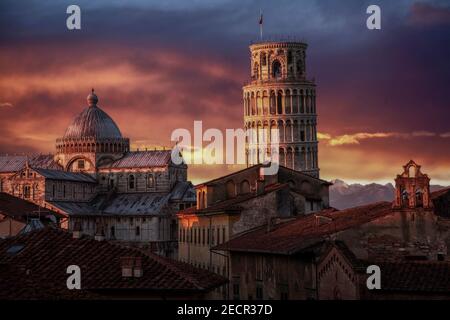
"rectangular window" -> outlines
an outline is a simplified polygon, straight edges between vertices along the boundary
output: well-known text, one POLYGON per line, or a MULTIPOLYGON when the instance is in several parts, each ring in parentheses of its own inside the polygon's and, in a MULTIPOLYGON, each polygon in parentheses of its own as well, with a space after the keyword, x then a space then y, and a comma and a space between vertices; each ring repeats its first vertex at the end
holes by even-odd
POLYGON ((207 232, 207 244, 210 245, 210 230, 208 227, 207 232))
POLYGON ((259 300, 263 300, 263 289, 261 285, 258 285, 256 289, 256 299, 259 300))
POLYGON ((222 243, 226 242, 226 229, 225 226, 222 230, 222 243))
POLYGON ((85 161, 83 160, 78 160, 77 163, 77 168, 81 170, 85 169, 85 161))
POLYGON ((206 241, 205 232, 205 228, 202 228, 202 244, 205 245, 206 241))
POLYGON ((239 283, 234 283, 233 286, 233 296, 234 300, 239 300, 240 298, 240 288, 239 283))

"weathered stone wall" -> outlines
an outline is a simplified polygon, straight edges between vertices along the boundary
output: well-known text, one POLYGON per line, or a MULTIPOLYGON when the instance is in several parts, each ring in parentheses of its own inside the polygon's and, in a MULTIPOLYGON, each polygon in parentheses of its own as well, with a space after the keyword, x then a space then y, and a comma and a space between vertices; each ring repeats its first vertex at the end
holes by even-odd
POLYGON ((316 292, 315 267, 311 260, 307 257, 297 258, 279 255, 269 255, 233 252, 231 258, 231 279, 230 299, 238 298, 243 299, 316 299, 316 292))
POLYGON ((358 273, 357 275, 352 267, 334 247, 321 262, 317 265, 318 297, 319 300, 354 300, 359 298, 359 289, 360 279, 358 273))
POLYGON ((398 261, 407 258, 413 259, 419 257, 423 257, 429 260, 438 260, 438 254, 442 254, 448 257, 448 249, 450 246, 450 226, 444 222, 440 222, 437 216, 431 211, 418 209, 408 210, 395 211, 391 214, 355 228, 338 233, 335 238, 344 241, 359 259, 374 261, 380 260, 385 261, 398 261))

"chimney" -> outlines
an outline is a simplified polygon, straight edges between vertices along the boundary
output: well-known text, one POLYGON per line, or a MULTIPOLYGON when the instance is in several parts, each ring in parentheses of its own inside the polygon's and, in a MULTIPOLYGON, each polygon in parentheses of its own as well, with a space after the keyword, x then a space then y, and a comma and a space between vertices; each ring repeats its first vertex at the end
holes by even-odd
POLYGON ((120 258, 121 262, 121 265, 122 277, 127 278, 139 278, 143 276, 142 259, 142 257, 122 257, 120 258))
POLYGON ((320 226, 326 224, 327 224, 333 221, 334 220, 330 217, 325 216, 316 214, 315 216, 316 220, 316 226, 320 226))
POLYGON ((142 277, 143 273, 142 264, 142 257, 135 257, 134 264, 133 274, 135 278, 138 278, 142 277))
POLYGON ((82 232, 81 232, 82 230, 80 221, 75 221, 74 224, 74 226, 72 234, 73 239, 77 239, 81 238, 82 232))
POLYGON ((121 265, 122 277, 127 278, 133 277, 133 271, 134 257, 121 257, 121 265))

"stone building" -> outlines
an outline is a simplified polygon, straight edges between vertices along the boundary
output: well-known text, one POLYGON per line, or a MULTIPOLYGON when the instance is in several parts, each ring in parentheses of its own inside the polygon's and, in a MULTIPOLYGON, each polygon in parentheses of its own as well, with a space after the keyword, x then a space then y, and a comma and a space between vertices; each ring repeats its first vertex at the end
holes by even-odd
POLYGON ((246 147, 247 164, 251 165, 264 162, 267 155, 279 150, 279 161, 280 165, 310 174, 319 178, 317 131, 316 88, 314 81, 306 78, 306 54, 307 44, 299 42, 263 42, 250 45, 251 63, 251 81, 243 87, 244 115, 244 125, 246 132, 250 131, 255 133, 248 136, 246 147), (279 136, 279 149, 271 143, 276 141, 271 134, 272 130, 278 130, 279 136))
POLYGON ((328 242, 324 255, 317 261, 317 295, 319 300, 450 300, 450 261, 423 260, 389 261, 369 261, 360 259, 341 241, 328 242), (380 288, 368 290, 366 282, 368 278, 367 270, 368 266, 377 266, 381 269, 380 288))
POLYGON ((195 205, 195 193, 192 185, 187 179, 187 168, 186 164, 176 165, 171 161, 171 150, 160 150, 130 151, 130 142, 128 138, 124 138, 115 122, 98 105, 98 96, 93 92, 87 96, 88 106, 70 124, 61 138, 56 140, 56 155, 0 155, 0 191, 31 201, 61 213, 67 217, 65 228, 75 229, 91 236, 98 235, 107 239, 148 245, 156 252, 175 255, 177 242, 176 234, 177 226, 176 211, 195 205))
POLYGON ((430 206, 416 206, 412 208, 398 208, 390 202, 380 202, 358 207, 341 210, 330 208, 305 216, 300 216, 288 221, 279 220, 274 224, 267 224, 235 237, 224 243, 215 246, 210 250, 223 252, 223 258, 230 267, 229 276, 230 284, 229 299, 344 299, 419 298, 428 295, 438 298, 450 294, 450 286, 443 287, 432 273, 421 274, 420 270, 424 270, 427 266, 442 273, 439 279, 450 279, 450 218, 450 188, 430 193, 430 206), (365 285, 367 277, 366 266, 373 264, 381 266, 381 278, 385 277, 384 290, 367 292, 365 285), (329 251, 330 247, 340 243, 337 248, 341 253, 337 256, 329 251), (409 269, 414 271, 410 278, 400 276, 409 269), (424 286, 420 290, 420 284, 429 283, 429 287, 424 286))
MULTIPOLYGON (((263 165, 259 164, 237 172, 195 186, 197 197, 197 205, 179 212, 178 216, 179 236, 178 255, 180 260, 215 272, 225 276, 229 275, 229 262, 224 252, 210 250, 215 246, 223 243, 249 230, 267 223, 272 224, 276 220, 284 220, 310 214, 323 209, 329 207, 328 190, 330 183, 288 168, 280 167, 278 173, 274 175, 263 175, 263 165)), ((226 297, 227 292, 220 292, 217 297, 226 297)))

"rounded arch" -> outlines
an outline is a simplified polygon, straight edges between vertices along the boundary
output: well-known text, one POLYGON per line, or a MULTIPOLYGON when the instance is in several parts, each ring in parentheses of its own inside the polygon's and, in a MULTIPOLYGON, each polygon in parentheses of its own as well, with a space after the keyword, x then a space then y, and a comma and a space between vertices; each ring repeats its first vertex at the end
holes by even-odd
POLYGON ((275 113, 276 115, 276 95, 274 90, 271 90, 270 93, 270 114, 274 115, 275 113))
POLYGON ((253 78, 254 80, 258 80, 259 78, 259 66, 258 62, 255 62, 253 68, 253 78))
POLYGON ((226 194, 228 199, 233 198, 236 196, 235 184, 233 180, 228 180, 226 183, 226 194))
POLYGON ((262 95, 262 99, 263 113, 265 115, 269 114, 269 99, 267 90, 264 90, 262 95))
POLYGON ((243 180, 240 184, 240 192, 241 194, 245 194, 250 192, 250 185, 249 181, 245 179, 246 180, 243 180))
POLYGON ((287 89, 285 92, 285 113, 287 114, 291 114, 292 110, 292 106, 291 102, 292 98, 291 94, 291 90, 287 89))
POLYGON ((282 71, 283 73, 282 66, 282 65, 279 59, 275 59, 272 63, 272 70, 271 74, 273 78, 278 79, 280 79, 282 76, 282 71))
POLYGON ((72 170, 74 169, 73 166, 77 161, 82 160, 88 163, 89 165, 89 167, 93 168, 94 166, 94 165, 90 159, 86 157, 82 156, 76 156, 74 157, 68 161, 67 165, 66 163, 65 171, 71 171, 69 172, 78 171, 76 170, 72 170))
POLYGON ((277 93, 276 106, 277 104, 277 114, 283 114, 283 92, 282 90, 278 90, 277 93))

